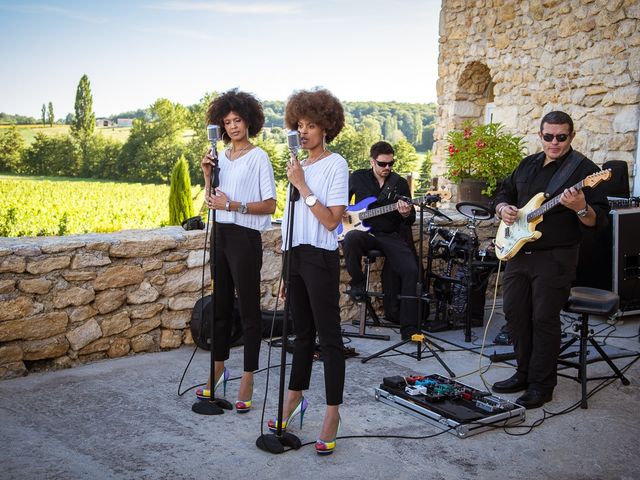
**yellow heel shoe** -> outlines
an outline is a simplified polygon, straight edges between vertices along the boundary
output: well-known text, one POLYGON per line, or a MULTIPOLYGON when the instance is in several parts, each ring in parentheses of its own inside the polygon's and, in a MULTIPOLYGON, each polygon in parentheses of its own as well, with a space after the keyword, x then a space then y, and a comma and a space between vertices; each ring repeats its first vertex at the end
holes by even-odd
POLYGON ((315 444, 315 450, 318 455, 329 455, 333 453, 335 449, 337 444, 336 439, 341 426, 341 421, 339 418, 338 426, 336 432, 336 437, 331 441, 325 441, 318 439, 315 444))
MULTIPOLYGON (((287 419, 283 419, 282 426, 282 431, 285 431, 287 427, 291 422, 291 421, 296 415, 300 414, 300 428, 302 428, 304 415, 308 407, 309 403, 303 396, 297 406, 289 416, 287 419)), ((268 427, 270 431, 274 433, 277 432, 277 428, 278 424, 277 419, 270 419, 268 422, 268 427)))
MULTIPOLYGON (((214 394, 219 387, 221 383, 223 387, 223 396, 227 395, 226 394, 226 385, 228 380, 230 376, 230 372, 225 367, 222 375, 218 379, 214 387, 214 394)), ((211 395, 210 389, 204 388, 200 388, 196 390, 196 398, 203 400, 209 400, 211 395)))

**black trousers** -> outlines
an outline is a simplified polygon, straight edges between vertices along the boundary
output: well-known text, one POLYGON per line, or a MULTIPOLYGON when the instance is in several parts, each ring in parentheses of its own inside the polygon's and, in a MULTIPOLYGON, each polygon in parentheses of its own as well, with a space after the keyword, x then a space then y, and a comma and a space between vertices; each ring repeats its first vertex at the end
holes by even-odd
POLYGON ((514 258, 507 262, 503 283, 504 287, 503 307, 509 329, 513 339, 516 356, 518 374, 527 379, 529 386, 544 392, 551 392, 557 383, 557 361, 561 340, 560 312, 569 297, 571 285, 575 277, 578 255, 577 247, 557 248, 528 253, 521 251, 514 258))
POLYGON ((216 239, 212 242, 216 265, 215 296, 214 357, 218 362, 229 359, 230 343, 232 330, 234 298, 237 290, 238 301, 243 330, 244 344, 244 372, 253 372, 259 368, 259 354, 262 330, 262 323, 260 305, 260 273, 262 265, 262 245, 260 231, 232 224, 217 223, 216 228, 216 239))
POLYGON ((337 405, 342 404, 345 374, 345 362, 340 323, 339 292, 340 270, 338 251, 330 251, 307 245, 300 245, 292 249, 290 255, 291 266, 289 288, 287 293, 294 322, 295 339, 289 389, 297 391, 309 389, 315 345, 316 331, 318 336, 323 359, 326 400, 327 405, 337 405))
MULTIPOLYGON (((389 264, 392 270, 400 279, 400 294, 404 296, 415 296, 418 279, 418 267, 415 254, 404 239, 398 233, 378 233, 374 234, 357 230, 353 230, 346 235, 342 243, 347 271, 352 279, 351 284, 355 285, 364 282, 365 278, 361 265, 362 258, 368 250, 376 249, 382 251, 386 257, 385 266, 389 264)), ((400 303, 400 311, 399 320, 402 328, 415 328, 418 323, 417 315, 418 307, 416 299, 402 299, 400 303)))

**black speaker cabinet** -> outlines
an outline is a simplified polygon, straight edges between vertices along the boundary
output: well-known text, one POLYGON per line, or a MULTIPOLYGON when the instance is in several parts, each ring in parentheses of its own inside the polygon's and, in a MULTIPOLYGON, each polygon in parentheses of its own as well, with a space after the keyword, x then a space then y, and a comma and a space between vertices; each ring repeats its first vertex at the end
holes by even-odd
POLYGON ((640 313, 640 208, 630 208, 628 209, 612 210, 610 216, 612 231, 612 290, 620 296, 620 310, 626 314, 635 314, 640 313))

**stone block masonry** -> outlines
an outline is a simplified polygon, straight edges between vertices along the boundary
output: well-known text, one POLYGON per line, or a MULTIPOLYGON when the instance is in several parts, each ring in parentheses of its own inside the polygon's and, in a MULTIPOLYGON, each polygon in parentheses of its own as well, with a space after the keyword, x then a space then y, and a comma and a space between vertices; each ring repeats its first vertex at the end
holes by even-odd
MULTIPOLYGON (((172 348, 193 344, 189 329, 192 309, 202 291, 202 271, 205 231, 186 231, 179 227, 166 227, 155 230, 124 231, 110 234, 94 234, 54 237, 0 238, 0 380, 25 375, 32 371, 70 367, 92 361, 172 348)), ((273 228, 262 233, 263 247, 263 261, 261 291, 262 309, 275 309, 282 261, 280 228, 273 228)), ((342 321, 349 322, 358 316, 360 309, 342 292, 340 300, 342 321)), ((371 291, 381 291, 380 273, 382 260, 372 267, 371 291)), ((211 282, 207 256, 204 272, 204 292, 209 295, 211 282)), ((487 222, 486 226, 479 228, 481 237, 490 237, 495 230, 495 224, 487 222)), ((349 276, 344 266, 341 270, 341 292, 347 289, 349 276)), ((447 209, 447 214, 457 219, 453 228, 460 228, 465 224, 464 219, 447 209)), ((375 300, 376 309, 381 310, 381 301, 375 300)), ((419 239, 416 227, 414 239, 419 239)))

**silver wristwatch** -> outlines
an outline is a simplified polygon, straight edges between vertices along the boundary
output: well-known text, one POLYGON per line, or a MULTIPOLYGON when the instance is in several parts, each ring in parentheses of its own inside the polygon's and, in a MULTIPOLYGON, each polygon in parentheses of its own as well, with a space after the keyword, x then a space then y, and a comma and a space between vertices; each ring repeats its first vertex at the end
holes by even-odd
POLYGON ((586 208, 577 211, 576 214, 579 217, 584 217, 587 215, 588 211, 588 205, 584 207, 586 208))
POLYGON ((306 205, 311 208, 312 207, 317 203, 317 198, 314 194, 310 194, 304 200, 306 205))
POLYGON ((248 212, 248 207, 246 203, 241 203, 239 207, 238 208, 238 212, 242 214, 247 214, 248 212))

